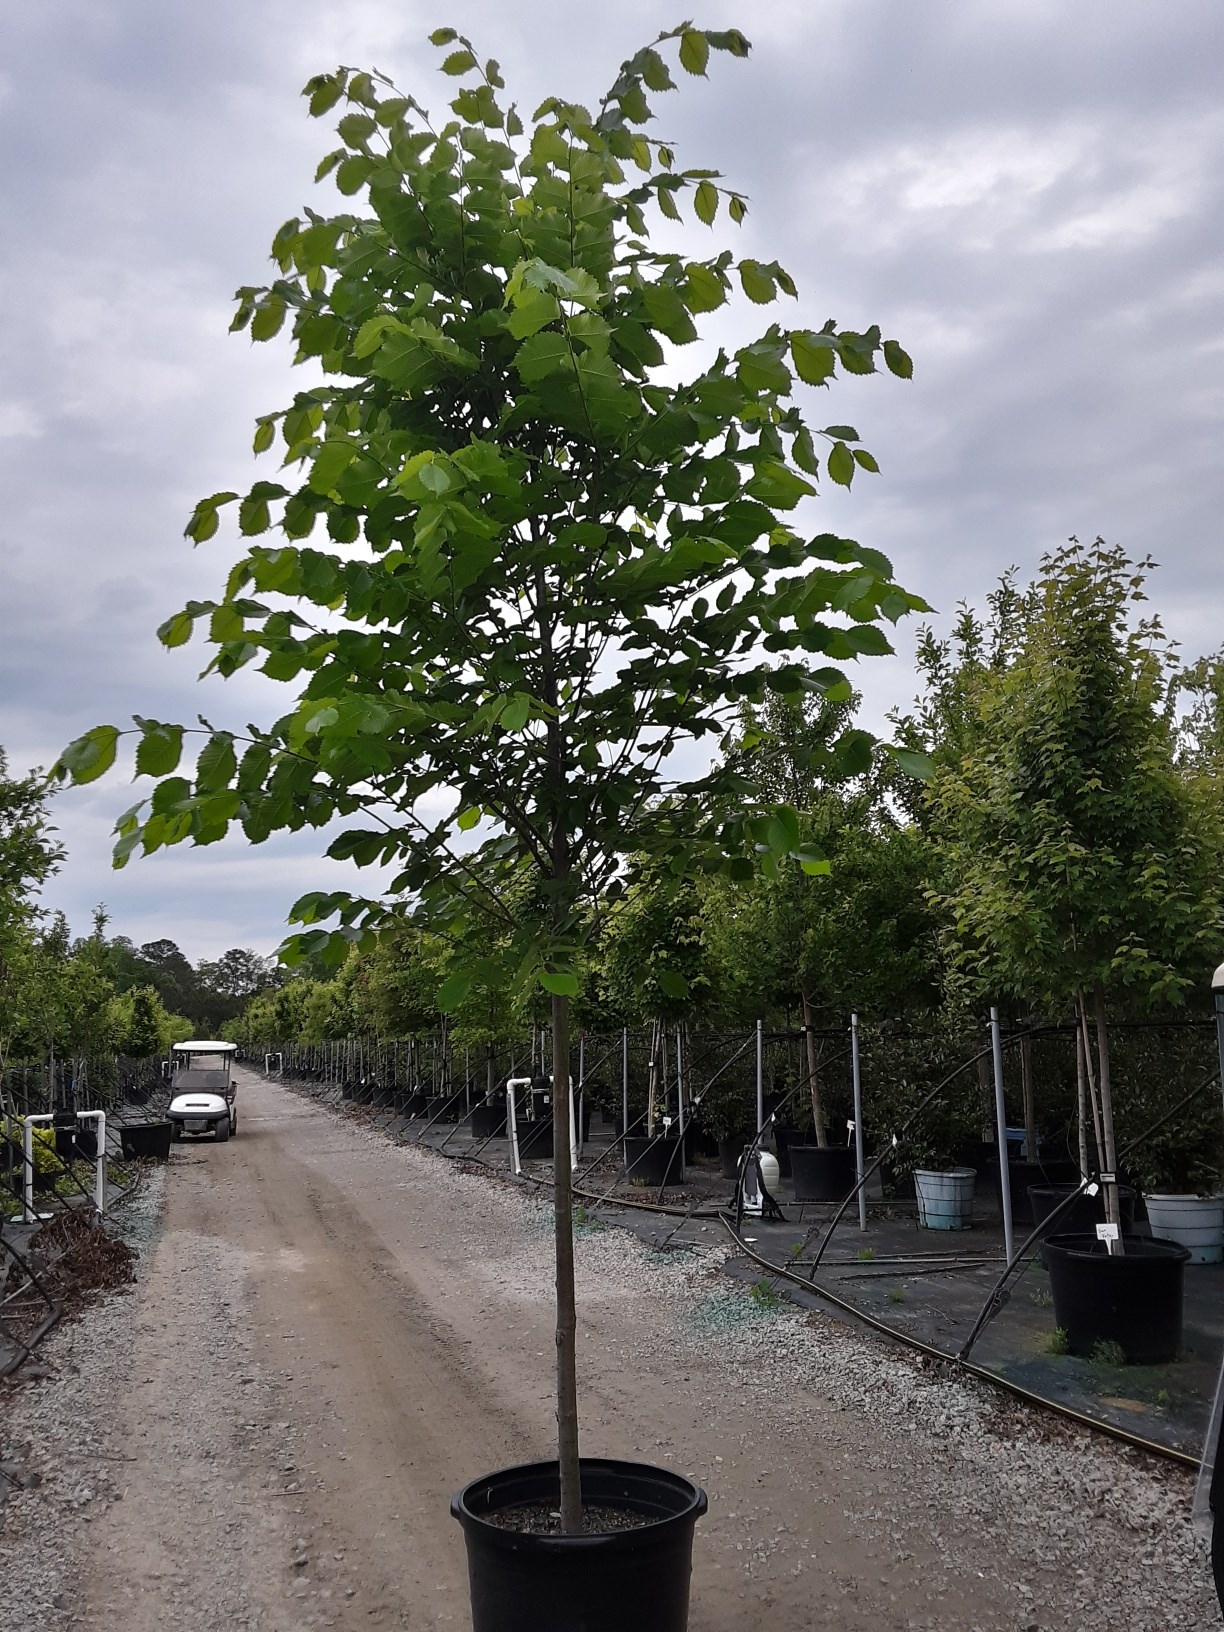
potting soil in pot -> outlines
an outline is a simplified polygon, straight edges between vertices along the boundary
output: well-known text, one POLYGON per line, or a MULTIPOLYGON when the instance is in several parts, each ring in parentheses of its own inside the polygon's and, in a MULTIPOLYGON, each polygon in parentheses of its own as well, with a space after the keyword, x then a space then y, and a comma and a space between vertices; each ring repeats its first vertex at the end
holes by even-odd
MULTIPOLYGON (((562 1535, 559 1510, 547 1502, 509 1507, 488 1513, 485 1519, 499 1528, 525 1534, 562 1535)), ((655 1521, 651 1517, 622 1507, 599 1504, 583 1504, 583 1534, 604 1534, 616 1531, 638 1529, 655 1521)))

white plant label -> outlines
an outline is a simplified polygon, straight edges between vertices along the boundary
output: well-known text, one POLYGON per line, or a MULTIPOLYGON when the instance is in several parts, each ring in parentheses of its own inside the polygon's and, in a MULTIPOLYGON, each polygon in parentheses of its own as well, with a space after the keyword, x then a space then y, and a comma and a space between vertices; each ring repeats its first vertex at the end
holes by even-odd
POLYGON ((1119 1226, 1112 1222, 1102 1222, 1095 1225, 1097 1239, 1111 1245, 1119 1240, 1119 1226))

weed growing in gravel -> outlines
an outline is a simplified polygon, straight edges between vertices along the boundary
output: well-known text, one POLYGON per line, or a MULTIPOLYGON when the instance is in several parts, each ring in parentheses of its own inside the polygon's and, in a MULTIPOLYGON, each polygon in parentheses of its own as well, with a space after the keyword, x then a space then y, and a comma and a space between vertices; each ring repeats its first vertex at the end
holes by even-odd
POLYGON ((1069 1346, 1068 1335, 1065 1329, 1061 1327, 1057 1327, 1047 1341, 1047 1351, 1053 1355, 1065 1355, 1069 1353, 1069 1346))
POLYGON ((1052 1307, 1053 1301, 1052 1294, 1046 1289, 1042 1289, 1029 1294, 1029 1301, 1037 1307, 1042 1308, 1052 1307))
POLYGON ((1109 1368, 1120 1368, 1127 1364, 1126 1352, 1120 1343, 1113 1340, 1101 1339, 1094 1346, 1091 1358, 1094 1364, 1109 1368))
POLYGON ((580 1204, 574 1208, 573 1217, 574 1232, 587 1234, 596 1233, 604 1229, 605 1225, 592 1211, 580 1204))
POLYGON ((858 1262, 872 1262, 875 1258, 875 1253, 873 1248, 868 1247, 860 1250, 855 1254, 858 1262))
POLYGON ((753 1286, 751 1292, 752 1298, 759 1308, 769 1311, 773 1311, 781 1307, 785 1300, 767 1278, 761 1278, 753 1286))
POLYGON ((906 1293, 904 1288, 900 1286, 894 1286, 889 1293, 889 1301, 894 1304, 903 1304, 906 1300, 906 1293))

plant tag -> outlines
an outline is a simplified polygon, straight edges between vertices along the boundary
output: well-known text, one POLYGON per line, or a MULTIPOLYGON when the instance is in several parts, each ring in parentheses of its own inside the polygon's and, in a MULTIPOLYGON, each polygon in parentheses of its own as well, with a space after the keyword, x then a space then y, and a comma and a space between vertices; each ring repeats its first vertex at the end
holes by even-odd
POLYGON ((854 1119, 848 1119, 846 1125, 847 1131, 852 1134, 854 1133, 856 1125, 854 1119))
POLYGON ((1119 1239, 1119 1228, 1116 1223, 1108 1222, 1102 1222, 1095 1225, 1097 1239, 1106 1243, 1108 1252, 1113 1253, 1115 1244, 1119 1239))
POLYGON ((898 1136, 894 1134, 891 1140, 891 1144, 894 1149, 898 1147, 899 1141, 898 1136))
POLYGON ((1113 1184, 1117 1182, 1116 1174, 1103 1172, 1099 1175, 1101 1184, 1113 1184))
POLYGON ((1084 1187, 1084 1194, 1090 1197, 1095 1197, 1099 1192, 1100 1186, 1095 1180, 1084 1187))

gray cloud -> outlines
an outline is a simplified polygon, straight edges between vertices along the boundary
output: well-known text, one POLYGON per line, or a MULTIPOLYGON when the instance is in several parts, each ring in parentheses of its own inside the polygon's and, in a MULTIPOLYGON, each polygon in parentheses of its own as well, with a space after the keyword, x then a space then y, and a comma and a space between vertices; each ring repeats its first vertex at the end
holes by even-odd
MULTIPOLYGON (((888 550, 902 578, 946 613, 962 596, 980 601, 1005 565, 1028 570, 1068 533, 1104 534, 1163 563, 1154 599, 1190 653, 1219 643, 1224 261, 1221 257, 1224 14, 1205 4, 1154 7, 1149 0, 923 0, 732 5, 720 0, 701 21, 744 26, 756 45, 749 64, 726 62, 661 105, 659 130, 675 136, 685 162, 718 164, 752 199, 742 250, 781 258, 800 282, 799 320, 880 323, 915 355, 915 381, 848 381, 815 406, 816 423, 852 421, 881 461, 883 475, 815 503, 812 519, 888 550)), ((67 739, 99 720, 133 713, 242 722, 281 711, 280 689, 252 676, 197 686, 195 652, 162 653, 152 629, 186 597, 214 592, 236 550, 232 538, 191 551, 180 532, 198 495, 249 480, 252 418, 292 389, 285 351, 226 336, 233 288, 262 278, 271 231, 313 195, 310 176, 330 133, 307 120, 295 93, 307 75, 339 60, 377 64, 430 100, 445 94, 423 35, 439 21, 455 21, 500 59, 524 107, 555 88, 594 99, 622 57, 661 26, 659 7, 641 0, 613 11, 529 0, 512 12, 480 0, 434 9, 382 0, 222 0, 203 8, 146 0, 64 0, 10 15, 0 89, 5 223, 0 272, 7 321, 0 332, 0 736, 18 765, 50 760, 67 739)), ((272 946, 291 898, 324 878, 309 835, 249 852, 237 843, 107 870, 108 830, 126 792, 106 782, 60 798, 57 812, 73 856, 47 895, 79 921, 99 897, 136 938, 170 932, 198 957, 239 941, 272 946)), ((901 632, 898 659, 859 665, 871 719, 909 696, 910 631, 901 632)), ((740 341, 773 316, 742 308, 718 326, 719 338, 740 341)), ((688 249, 732 241, 723 225, 679 234, 688 249)))

